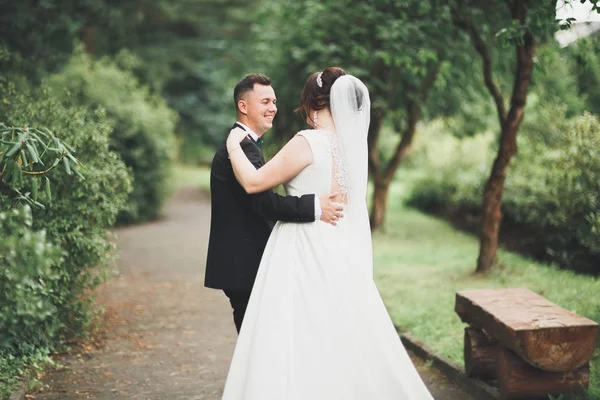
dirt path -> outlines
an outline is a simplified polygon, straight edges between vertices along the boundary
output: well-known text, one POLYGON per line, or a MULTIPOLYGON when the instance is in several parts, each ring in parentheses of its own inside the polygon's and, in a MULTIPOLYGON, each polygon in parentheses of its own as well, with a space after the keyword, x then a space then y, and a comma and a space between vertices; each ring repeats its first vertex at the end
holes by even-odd
MULTIPOLYGON (((46 373, 42 380, 44 388, 28 397, 38 399, 153 399, 219 400, 236 338, 229 304, 222 292, 203 288, 204 266, 208 237, 210 208, 207 195, 194 188, 183 188, 169 201, 163 212, 164 217, 156 222, 117 230, 120 253, 118 264, 119 275, 100 289, 98 302, 106 308, 102 330, 92 342, 56 357, 57 368, 46 373)), ((474 400, 438 373, 414 357, 420 371, 436 400, 474 400)))

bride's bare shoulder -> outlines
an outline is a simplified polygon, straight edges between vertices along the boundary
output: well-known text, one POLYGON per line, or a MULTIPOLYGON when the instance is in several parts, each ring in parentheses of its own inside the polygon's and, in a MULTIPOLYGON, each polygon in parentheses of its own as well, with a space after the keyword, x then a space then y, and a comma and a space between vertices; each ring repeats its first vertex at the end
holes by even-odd
POLYGON ((306 135, 310 135, 311 133, 317 131, 314 129, 303 129, 305 130, 301 130, 296 133, 296 136, 300 135, 301 136, 306 135))
POLYGON ((300 131, 296 133, 296 136, 308 136, 308 137, 312 136, 316 137, 321 136, 326 136, 329 132, 329 131, 322 129, 306 129, 300 131))

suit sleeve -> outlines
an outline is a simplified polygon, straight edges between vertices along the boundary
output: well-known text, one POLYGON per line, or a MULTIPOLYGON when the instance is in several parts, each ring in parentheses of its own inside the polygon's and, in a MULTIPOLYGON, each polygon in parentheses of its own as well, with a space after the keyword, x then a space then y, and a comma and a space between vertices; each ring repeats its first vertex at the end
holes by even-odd
MULTIPOLYGON (((300 197, 294 196, 281 196, 271 189, 263 192, 250 195, 253 212, 268 220, 275 221, 300 222, 313 222, 315 219, 315 194, 304 195, 300 197)), ((264 164, 261 155, 256 146, 251 143, 243 141, 241 145, 243 150, 254 166, 258 169, 264 164)))

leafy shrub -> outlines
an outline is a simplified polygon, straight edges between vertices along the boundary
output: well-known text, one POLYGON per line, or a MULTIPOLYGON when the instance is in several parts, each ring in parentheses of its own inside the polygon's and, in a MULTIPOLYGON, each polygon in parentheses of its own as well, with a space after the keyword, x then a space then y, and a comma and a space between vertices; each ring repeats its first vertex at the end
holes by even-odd
MULTIPOLYGON (((29 371, 41 371, 44 364, 51 364, 52 362, 48 355, 48 349, 44 348, 40 348, 27 355, 15 356, 12 352, 0 349, 0 399, 7 399, 13 390, 15 390, 21 382, 22 376, 29 371)), ((35 382, 38 380, 34 377, 31 381, 35 382)))
MULTIPOLYGON (((547 106, 554 107, 552 105, 558 103, 562 104, 568 117, 580 116, 587 108, 587 98, 576 90, 578 83, 578 75, 582 72, 582 67, 577 65, 572 56, 568 54, 572 46, 563 49, 553 40, 537 48, 535 70, 532 77, 532 91, 528 97, 528 115, 525 119, 532 121, 538 118, 535 114, 539 111, 543 113, 547 106)), ((593 83, 585 81, 585 86, 592 87, 593 83)), ((579 47, 579 39, 572 47, 579 47)))
POLYGON ((600 114, 600 40, 596 37, 594 38, 582 38, 577 41, 566 49, 571 59, 576 66, 573 71, 576 76, 579 96, 585 99, 587 104, 586 109, 596 115, 600 114))
POLYGON ((42 130, 28 127, 9 127, 0 122, 0 176, 0 191, 7 194, 12 192, 16 203, 24 202, 41 208, 45 206, 37 201, 40 178, 44 178, 44 190, 50 194, 50 181, 47 176, 61 162, 68 174, 74 173, 83 178, 77 167, 79 163, 69 150, 69 146, 64 144, 55 134, 47 129, 42 130), (24 177, 32 179, 31 192, 21 193, 24 177))
POLYGON ((459 205, 469 209, 479 209, 487 172, 491 165, 492 157, 490 149, 493 143, 494 135, 490 132, 469 137, 461 138, 448 134, 445 130, 445 123, 439 120, 430 123, 418 138, 411 156, 411 164, 427 170, 423 177, 417 182, 409 200, 409 204, 427 210, 447 204, 459 205))
MULTIPOLYGON (((541 115, 539 120, 525 125, 520 156, 515 164, 515 173, 506 194, 509 201, 506 205, 506 213, 511 219, 533 226, 539 231, 544 231, 544 244, 555 260, 564 265, 582 262, 578 260, 587 254, 598 260, 600 256, 600 131, 600 123, 598 119, 588 114, 568 120, 564 118, 564 108, 550 108, 541 115), (541 130, 545 130, 545 141, 536 140, 541 130)), ((579 266, 586 269, 592 266, 579 266)))
MULTIPOLYGON (((544 106, 523 124, 519 138, 519 151, 515 156, 508 173, 503 200, 503 226, 521 227, 520 234, 532 236, 524 239, 533 246, 545 248, 550 259, 569 268, 598 272, 598 262, 600 258, 600 133, 600 121, 590 114, 570 119, 566 118, 566 106, 544 106)), ((495 154, 493 135, 485 134, 461 140, 449 135, 444 136, 440 131, 415 149, 418 160, 426 171, 423 178, 415 182, 409 204, 426 210, 438 207, 449 207, 469 213, 479 212, 481 206, 483 187, 490 171, 492 158, 495 154)))
POLYGON ((119 216, 119 223, 139 222, 156 217, 171 191, 170 180, 176 147, 174 131, 177 118, 176 113, 167 106, 164 100, 149 93, 148 89, 140 85, 131 71, 121 68, 117 62, 107 58, 95 61, 80 50, 75 54, 62 73, 52 76, 48 80, 48 84, 54 88, 54 94, 60 96, 67 102, 75 102, 93 107, 100 107, 105 110, 109 122, 113 128, 110 143, 111 148, 120 154, 125 163, 132 171, 134 188, 128 200, 127 207, 119 216))
MULTIPOLYGON (((109 136, 111 129, 103 112, 93 113, 82 107, 67 107, 51 97, 48 91, 29 92, 25 91, 3 90, 2 96, 4 101, 0 103, 0 120, 15 126, 47 127, 50 131, 55 132, 74 149, 74 153, 82 165, 81 170, 85 181, 63 169, 56 169, 49 178, 52 189, 50 195, 44 191, 39 194, 39 201, 46 205, 45 209, 33 208, 31 225, 33 236, 45 230, 48 241, 60 247, 64 252, 60 263, 50 248, 51 279, 45 280, 45 292, 49 296, 43 306, 43 310, 49 310, 49 304, 53 304, 52 327, 48 332, 38 331, 45 338, 7 338, 5 342, 32 346, 44 342, 56 344, 61 340, 82 334, 93 318, 93 299, 90 290, 100 283, 111 260, 113 248, 107 228, 113 225, 119 212, 125 208, 126 200, 131 188, 131 182, 125 165, 117 154, 109 150, 109 136)), ((9 196, 0 196, 0 210, 7 210, 15 204, 9 196)), ((34 178, 22 181, 22 192, 31 192, 34 178)), ((11 272, 3 262, 0 266, 4 274, 11 272)), ((13 298, 12 302, 27 304, 28 300, 13 298)), ((19 236, 25 233, 16 231, 19 236)))
POLYGON ((61 276, 56 269, 63 261, 64 251, 59 247, 49 242, 45 231, 32 231, 32 211, 27 205, 0 214, 0 262, 2 266, 0 270, 0 348, 19 348, 20 353, 29 353, 32 347, 51 347, 52 341, 58 337, 61 325, 54 317, 58 306, 54 303, 55 297, 52 292, 61 276))

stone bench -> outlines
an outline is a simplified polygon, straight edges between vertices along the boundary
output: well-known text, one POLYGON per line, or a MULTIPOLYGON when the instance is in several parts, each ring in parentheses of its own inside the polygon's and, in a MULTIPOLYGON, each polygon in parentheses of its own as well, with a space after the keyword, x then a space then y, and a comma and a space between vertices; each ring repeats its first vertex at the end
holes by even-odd
POLYGON ((465 341, 464 354, 466 372, 468 376, 491 380, 496 380, 502 399, 546 398, 550 395, 581 392, 589 386, 589 362, 595 350, 598 338, 599 325, 591 320, 564 309, 527 289, 494 289, 461 291, 456 293, 455 310, 462 320, 470 326, 465 329, 465 341))

